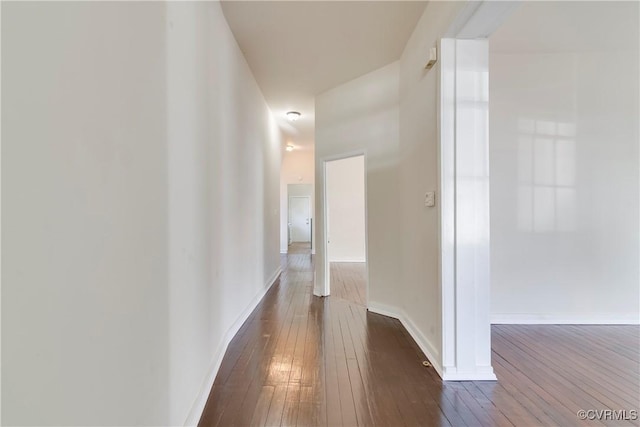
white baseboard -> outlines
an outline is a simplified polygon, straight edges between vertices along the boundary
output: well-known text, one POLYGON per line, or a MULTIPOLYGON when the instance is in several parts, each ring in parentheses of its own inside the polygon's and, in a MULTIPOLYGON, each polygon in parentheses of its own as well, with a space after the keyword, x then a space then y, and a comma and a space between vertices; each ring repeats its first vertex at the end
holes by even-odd
POLYGON ((440 377, 444 380, 446 380, 443 374, 442 366, 440 362, 439 353, 431 341, 426 338, 419 330, 408 316, 403 311, 401 314, 401 318, 399 319, 430 362, 440 377))
POLYGON ((333 259, 329 260, 329 262, 334 263, 365 263, 366 261, 365 259, 359 258, 346 258, 344 259, 333 259))
POLYGON ((394 307, 375 302, 369 302, 367 310, 372 312, 378 314, 397 319, 400 317, 398 310, 394 307))
POLYGON ((529 313, 497 313, 491 315, 491 324, 572 324, 595 325, 599 324, 606 325, 636 325, 640 324, 640 316, 636 313, 604 313, 582 314, 564 314, 542 313, 531 314, 529 313))
POLYGON ((439 357, 439 353, 434 346, 419 330, 410 318, 405 312, 394 307, 374 302, 370 302, 368 308, 369 311, 386 316, 398 319, 402 324, 430 362, 440 377, 444 379, 442 368, 439 357))
POLYGON ((266 293, 276 281, 282 272, 282 268, 278 267, 276 270, 265 284, 264 288, 257 293, 244 310, 225 334, 222 341, 218 347, 207 375, 195 400, 184 424, 186 426, 196 426, 201 417, 215 379, 229 344, 244 323, 256 307, 261 301, 266 293))
POLYGON ((440 361, 440 353, 433 344, 419 329, 407 314, 407 313, 394 307, 370 301, 368 310, 375 313, 398 319, 402 324, 430 362, 443 381, 496 381, 497 379, 491 366, 479 366, 474 372, 462 372, 455 369, 443 367, 440 361))
POLYGON ((491 366, 484 367, 478 367, 476 371, 470 372, 460 372, 455 370, 445 368, 442 377, 444 381, 497 381, 497 378, 491 366))
MULTIPOLYGON (((288 254, 288 250, 283 251, 281 250, 280 254, 282 255, 286 255, 288 254)), ((314 249, 312 249, 311 252, 312 255, 315 255, 316 254, 316 250, 314 249)))

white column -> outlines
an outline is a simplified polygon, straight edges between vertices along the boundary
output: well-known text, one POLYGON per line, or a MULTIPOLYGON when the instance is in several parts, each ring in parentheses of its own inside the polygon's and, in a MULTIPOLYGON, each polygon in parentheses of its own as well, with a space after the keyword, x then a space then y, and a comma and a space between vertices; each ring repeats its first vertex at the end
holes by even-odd
POLYGON ((488 40, 443 39, 441 43, 440 111, 441 235, 441 265, 443 344, 442 363, 444 380, 496 380, 491 365, 491 351, 489 305, 490 287, 489 236, 488 89, 488 40))

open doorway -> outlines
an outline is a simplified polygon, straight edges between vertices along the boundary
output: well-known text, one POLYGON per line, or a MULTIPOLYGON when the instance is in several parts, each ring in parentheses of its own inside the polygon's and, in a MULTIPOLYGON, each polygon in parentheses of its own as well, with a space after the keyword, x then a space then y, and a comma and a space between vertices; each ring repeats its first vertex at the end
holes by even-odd
POLYGON ((288 200, 288 210, 287 229, 288 253, 293 254, 311 254, 312 244, 313 217, 312 200, 313 189, 311 184, 288 184, 287 188, 288 200))
POLYGON ((325 162, 325 213, 326 259, 328 273, 327 277, 329 292, 335 296, 348 299, 366 306, 367 302, 367 291, 366 208, 365 173, 365 159, 364 154, 325 162))

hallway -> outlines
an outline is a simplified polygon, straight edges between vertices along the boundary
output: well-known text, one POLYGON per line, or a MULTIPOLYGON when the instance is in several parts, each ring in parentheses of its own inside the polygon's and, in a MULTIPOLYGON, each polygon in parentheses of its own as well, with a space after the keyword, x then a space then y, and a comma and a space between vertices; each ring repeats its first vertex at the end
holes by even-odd
POLYGON ((634 396, 638 395, 638 327, 631 326, 493 326, 493 357, 499 382, 442 382, 434 370, 422 366, 424 356, 400 323, 394 319, 367 312, 364 305, 364 264, 332 263, 332 297, 322 299, 312 296, 313 260, 308 253, 282 256, 283 273, 232 341, 223 361, 199 426, 257 425, 343 426, 370 425, 390 426, 413 425, 477 426, 482 425, 638 425, 629 420, 584 422, 575 415, 579 409, 598 409, 637 410, 634 396))
POLYGON ((422 367, 423 356, 397 320, 366 312, 363 286, 364 264, 332 263, 332 297, 322 299, 312 296, 313 262, 310 255, 283 255, 283 274, 242 328, 230 346, 219 372, 200 424, 225 426, 232 425, 397 425, 405 423, 416 424, 420 418, 442 419, 442 425, 448 423, 431 399, 426 406, 420 401, 411 402, 411 398, 436 387, 440 382, 434 370, 422 367))
POLYGON ((301 425, 307 426, 498 425, 637 425, 639 395, 640 245, 640 2, 630 1, 249 1, 2 1, 2 154, 0 318, 0 426, 160 426, 301 425))

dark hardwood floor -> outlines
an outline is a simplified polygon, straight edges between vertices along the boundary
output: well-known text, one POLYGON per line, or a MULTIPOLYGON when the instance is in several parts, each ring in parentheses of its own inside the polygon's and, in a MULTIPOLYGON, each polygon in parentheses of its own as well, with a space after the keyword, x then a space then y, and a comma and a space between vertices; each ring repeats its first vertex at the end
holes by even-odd
POLYGON ((364 264, 332 264, 332 296, 327 298, 312 297, 313 261, 307 250, 296 253, 283 257, 284 272, 232 341, 220 368, 200 422, 201 426, 261 425, 306 426, 563 426, 594 425, 625 426, 638 425, 638 421, 614 418, 632 418, 640 399, 639 364, 640 329, 636 326, 493 326, 493 363, 499 382, 442 382, 434 370, 422 366, 424 356, 398 320, 367 312, 365 308, 364 264), (608 410, 627 410, 626 414, 601 413, 601 420, 580 420, 578 410, 608 410))

